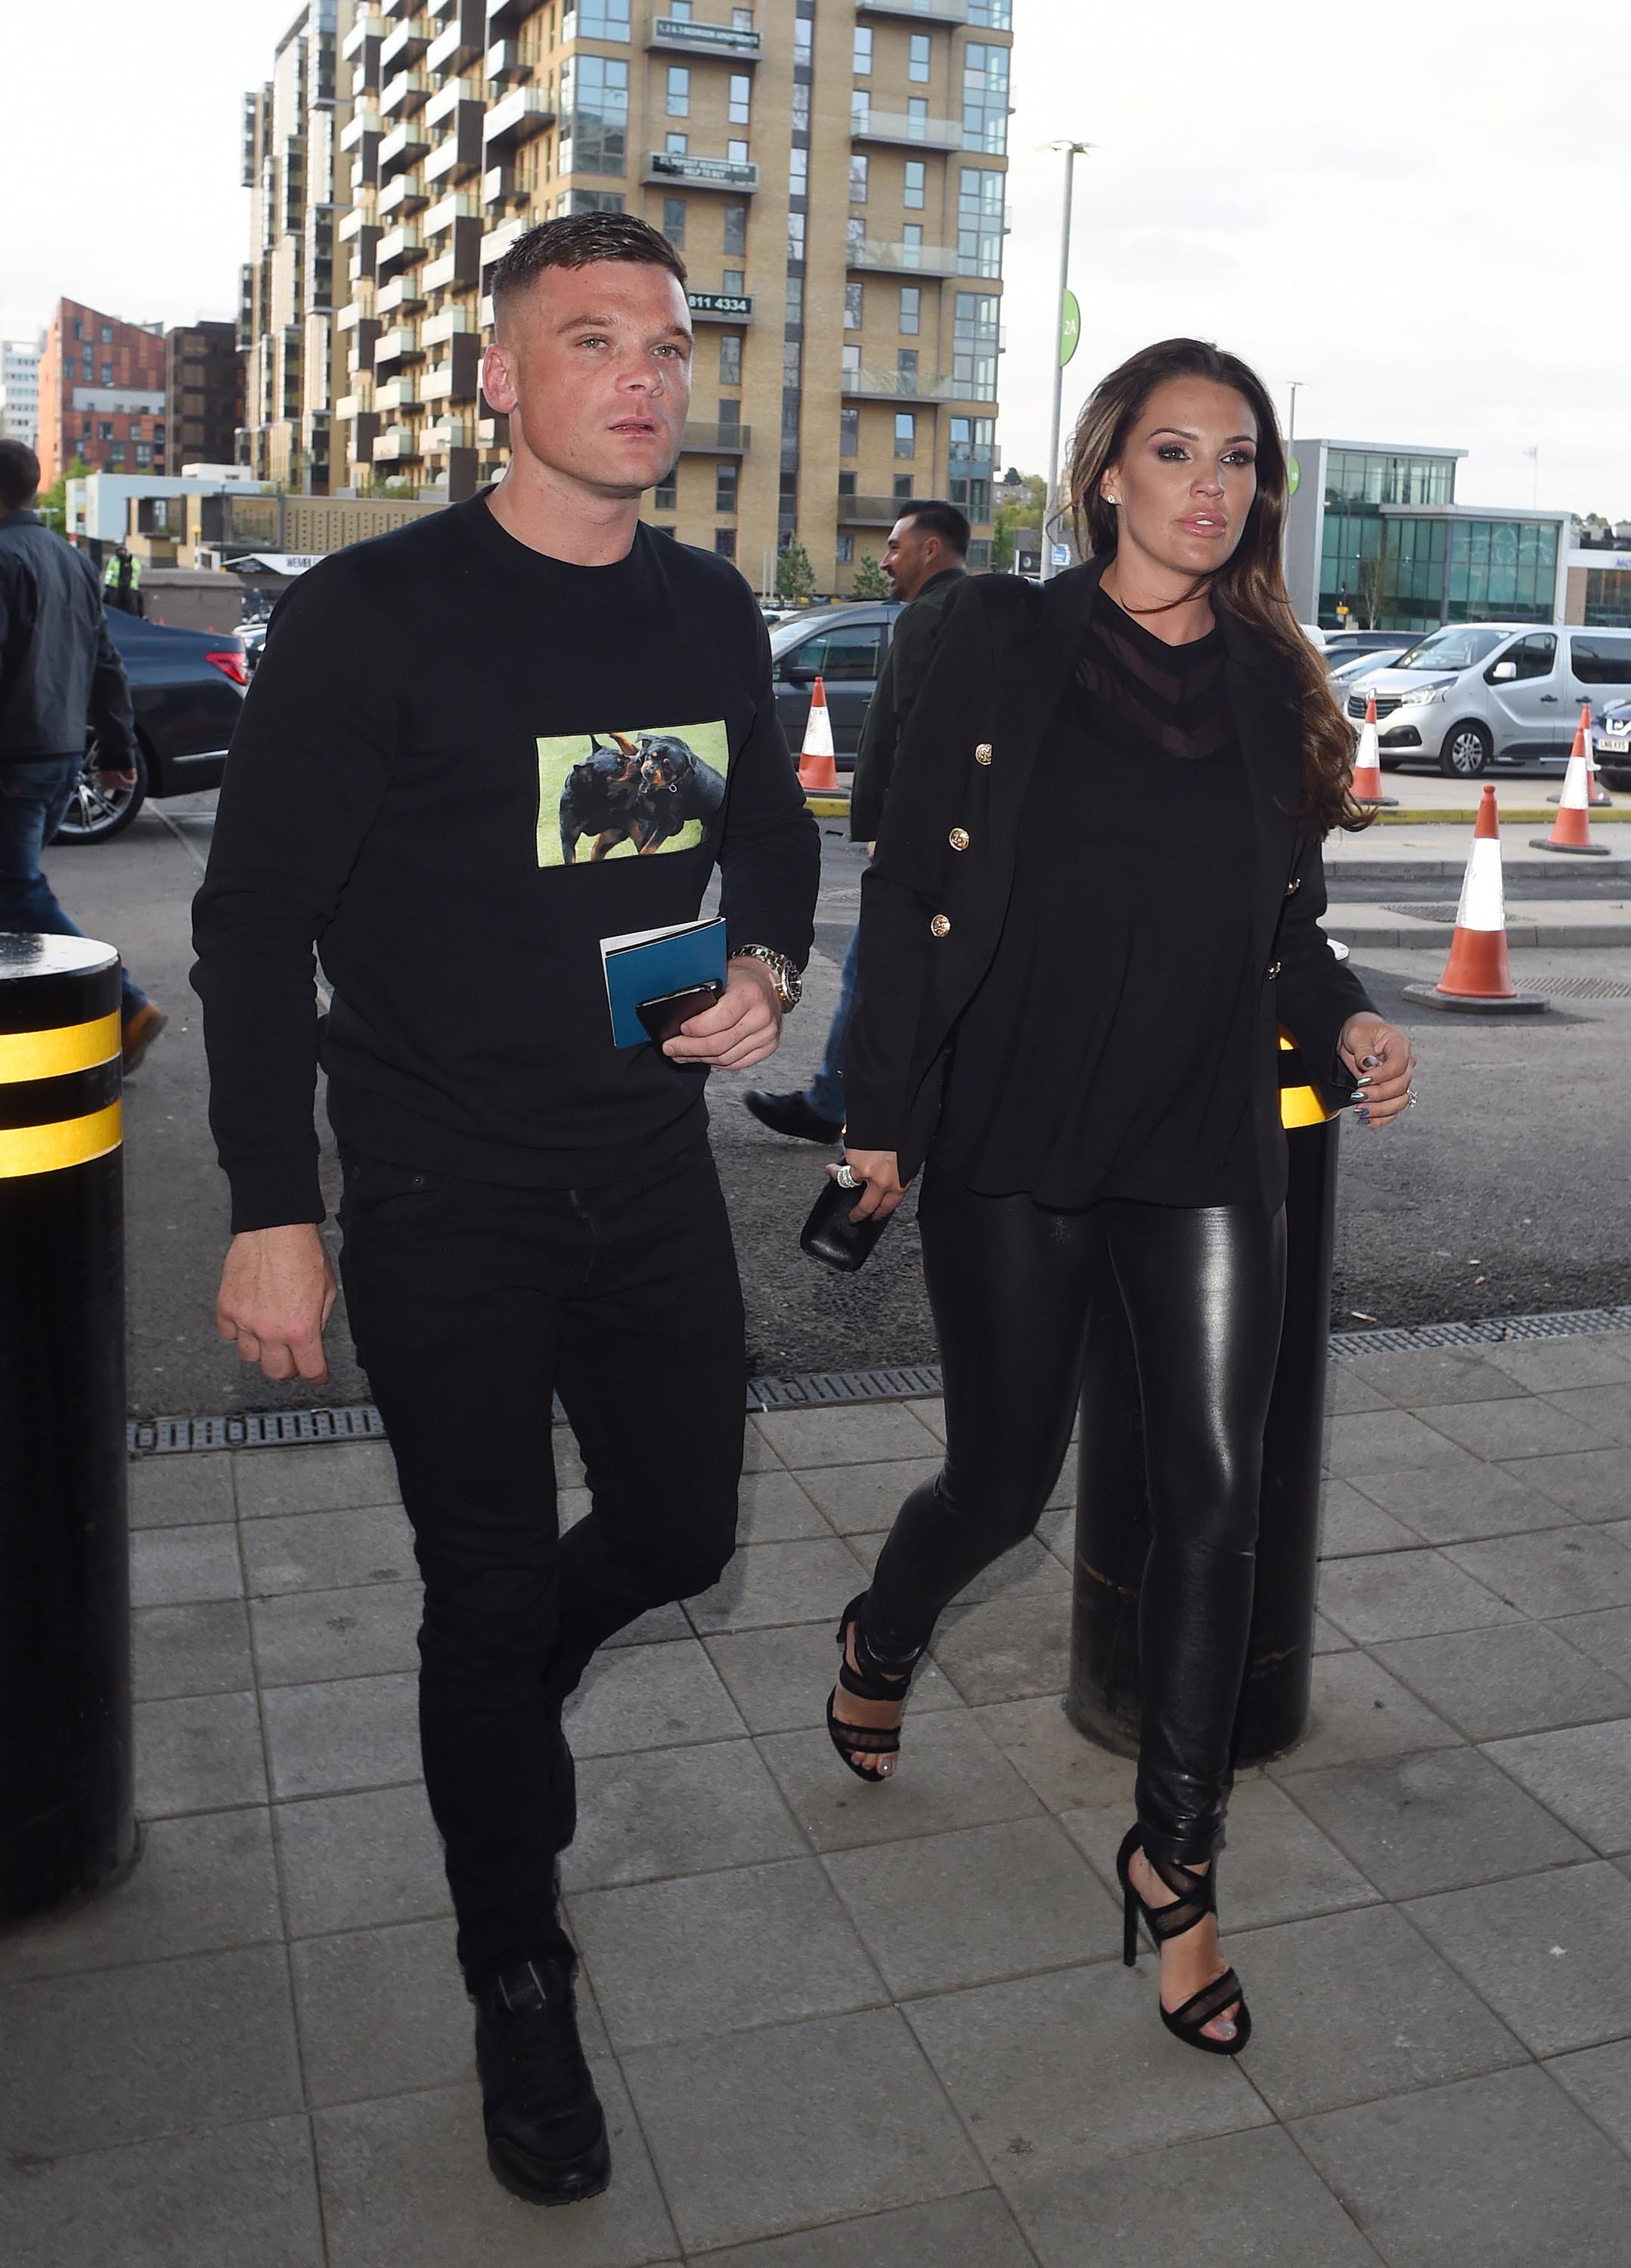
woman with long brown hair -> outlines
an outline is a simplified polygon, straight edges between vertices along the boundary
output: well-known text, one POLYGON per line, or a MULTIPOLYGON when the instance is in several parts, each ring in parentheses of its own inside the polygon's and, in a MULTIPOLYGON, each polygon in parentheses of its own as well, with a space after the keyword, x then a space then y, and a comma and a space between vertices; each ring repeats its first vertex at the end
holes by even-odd
POLYGON ((1262 1434, 1282 1322, 1286 1150, 1278 1113, 1277 1031, 1289 1030, 1318 1084, 1374 1129, 1409 1105, 1413 1053, 1324 939, 1323 836, 1366 823, 1350 792, 1352 737, 1287 596, 1280 561, 1288 471, 1270 398, 1250 368, 1206 343, 1180 338, 1145 349, 1101 382, 1080 417, 1070 460, 1070 500, 1091 557, 1040 591, 1013 577, 975 578, 956 593, 906 735, 861 907, 859 1008, 846 1052, 846 1173, 862 1183, 855 1215, 887 1214, 926 1159, 919 1221, 943 1363, 948 1449, 942 1472, 906 1498, 866 1592, 845 1610, 829 1729, 850 1769, 879 1782, 895 1768, 909 1675, 948 1602, 1037 1524, 1069 1443, 1091 1300, 1120 1297, 1131 1319, 1144 1408, 1153 1532, 1139 1608, 1143 1716, 1134 1821, 1118 1855, 1131 1961, 1140 1915, 1162 1952, 1162 2021, 1206 2052, 1236 2054, 1251 2031, 1242 1989, 1218 1948, 1215 1881, 1251 1603, 1262 1434))

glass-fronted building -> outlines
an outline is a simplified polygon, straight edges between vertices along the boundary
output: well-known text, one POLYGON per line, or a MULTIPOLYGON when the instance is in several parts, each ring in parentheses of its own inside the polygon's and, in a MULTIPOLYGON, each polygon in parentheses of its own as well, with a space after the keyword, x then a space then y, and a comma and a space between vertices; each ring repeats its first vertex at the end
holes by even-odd
POLYGON ((1299 440, 1293 446, 1296 482, 1288 515, 1286 572, 1299 619, 1332 630, 1344 625, 1420 631, 1458 621, 1548 622, 1564 617, 1568 513, 1541 510, 1502 512, 1456 504, 1455 468, 1465 451, 1321 439, 1299 440))
POLYGON ((1631 627, 1631 544, 1580 545, 1569 553, 1566 620, 1589 626, 1631 627))

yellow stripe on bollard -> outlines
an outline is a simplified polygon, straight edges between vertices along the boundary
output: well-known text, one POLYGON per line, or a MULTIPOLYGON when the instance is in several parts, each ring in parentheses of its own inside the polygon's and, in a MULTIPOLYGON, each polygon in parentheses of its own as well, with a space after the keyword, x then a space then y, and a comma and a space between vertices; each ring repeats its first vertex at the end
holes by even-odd
POLYGON ((0 1085, 67 1075, 107 1063, 122 1051, 122 1024, 118 1011, 92 1020, 43 1031, 0 1034, 0 1085))
POLYGON ((122 1140, 122 1105, 117 1101, 83 1117, 52 1123, 0 1130, 0 1178, 15 1178, 58 1171, 90 1161, 119 1147, 122 1140))
MULTIPOLYGON (((1295 1084, 1285 1084, 1285 1071, 1300 1070, 1301 1066, 1289 1066, 1282 1064, 1280 1109, 1283 1129, 1290 1130, 1325 1123, 1341 1113, 1327 1109, 1315 1087, 1303 1079, 1295 1084)), ((1282 1055, 1295 1053, 1295 1042, 1281 1034, 1278 1042, 1282 1055)))

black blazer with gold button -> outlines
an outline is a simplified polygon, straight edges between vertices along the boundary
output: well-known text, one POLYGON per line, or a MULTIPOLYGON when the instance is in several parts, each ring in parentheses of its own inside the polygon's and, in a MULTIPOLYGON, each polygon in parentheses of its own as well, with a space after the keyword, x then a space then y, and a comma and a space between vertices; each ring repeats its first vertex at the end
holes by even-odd
MULTIPOLYGON (((972 577, 951 593, 934 658, 904 735, 874 862, 862 885, 857 1007, 848 1034, 844 1070, 847 1141, 852 1149, 895 1151, 903 1181, 915 1174, 933 1145, 947 1064, 958 1020, 986 974, 1003 932, 1034 763, 1078 659, 1105 560, 1071 570, 1041 588, 1010 575, 972 577)), ((1319 841, 1297 828, 1303 747, 1295 681, 1288 664, 1257 632, 1219 606, 1228 689, 1252 799, 1256 858, 1242 882, 1253 896, 1253 954, 1261 975, 1253 1116, 1265 1203, 1274 1207, 1284 1194, 1287 1151, 1278 1108, 1277 1030, 1295 1039, 1310 1074, 1334 1103, 1352 1090, 1336 1048, 1347 1017, 1373 1006, 1358 978, 1333 956, 1317 924, 1327 901, 1319 841)), ((1079 986, 1078 971, 1039 970, 1037 982, 1057 986, 1064 1016, 1079 986)))

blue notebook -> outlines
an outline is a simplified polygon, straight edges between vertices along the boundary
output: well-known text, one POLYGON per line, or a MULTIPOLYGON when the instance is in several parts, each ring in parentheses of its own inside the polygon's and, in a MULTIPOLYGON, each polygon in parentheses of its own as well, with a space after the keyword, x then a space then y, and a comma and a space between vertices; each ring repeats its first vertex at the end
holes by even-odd
POLYGON ((727 962, 724 917, 713 917, 669 927, 624 934, 600 940, 615 1045, 624 1047, 651 1043, 637 1012, 639 1004, 712 981, 726 982, 727 962))

